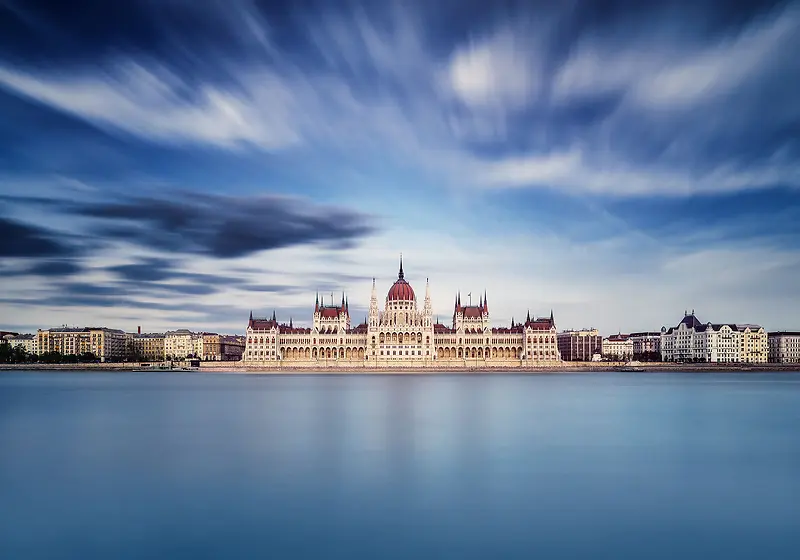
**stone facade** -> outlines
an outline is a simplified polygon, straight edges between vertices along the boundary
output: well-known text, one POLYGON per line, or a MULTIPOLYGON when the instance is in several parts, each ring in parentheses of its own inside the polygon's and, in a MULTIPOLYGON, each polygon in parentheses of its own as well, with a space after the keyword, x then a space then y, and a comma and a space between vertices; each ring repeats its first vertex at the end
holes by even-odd
POLYGON ((131 335, 131 347, 130 354, 131 358, 149 361, 160 361, 164 360, 166 355, 165 348, 165 334, 161 333, 149 333, 141 334, 137 333, 131 335))
POLYGON ((630 339, 632 342, 633 360, 661 360, 661 332, 639 332, 630 334, 630 339))
POLYGON ((80 355, 89 352, 93 354, 102 361, 120 361, 126 358, 128 346, 126 333, 120 330, 101 327, 91 327, 77 328, 63 327, 37 331, 37 351, 39 355, 50 352, 55 352, 65 355, 80 355))
POLYGON ((768 333, 768 361, 771 363, 800 363, 800 332, 791 332, 784 331, 780 332, 772 332, 768 333))
POLYGON ((2 337, 12 348, 18 347, 22 347, 27 354, 38 354, 38 339, 36 335, 28 334, 21 334, 17 335, 9 334, 2 337))
POLYGON ((726 363, 766 363, 768 356, 767 334, 762 326, 750 324, 718 323, 703 323, 698 320, 692 310, 691 314, 686 313, 681 322, 675 327, 668 328, 662 326, 661 339, 661 348, 662 360, 666 362, 703 362, 726 363))
POLYGON ((513 324, 508 328, 492 328, 490 319, 488 300, 485 293, 480 297, 478 305, 462 305, 460 295, 456 295, 451 326, 434 322, 429 285, 427 281, 423 306, 419 308, 414 290, 406 280, 401 259, 398 278, 388 291, 381 311, 378 302, 377 289, 374 278, 367 319, 359 325, 352 326, 347 297, 343 294, 340 302, 327 304, 317 296, 311 327, 304 328, 279 323, 274 312, 271 318, 254 318, 251 312, 246 333, 246 343, 243 359, 246 365, 290 365, 329 366, 368 365, 378 367, 434 367, 439 365, 473 367, 536 365, 546 365, 560 362, 552 312, 549 318, 531 319, 530 314, 524 324, 513 324))
POLYGON ((203 335, 184 329, 179 329, 174 331, 167 331, 165 334, 165 354, 167 359, 178 360, 182 360, 189 357, 201 357, 203 350, 203 335))
POLYGON ((595 354, 602 355, 603 351, 603 341, 602 337, 596 329, 586 329, 582 330, 565 331, 557 335, 558 343, 558 349, 562 358, 566 361, 592 361, 595 354))
POLYGON ((602 341, 602 348, 603 356, 609 359, 626 361, 632 359, 633 355, 633 341, 628 334, 619 333, 615 335, 611 335, 602 341))

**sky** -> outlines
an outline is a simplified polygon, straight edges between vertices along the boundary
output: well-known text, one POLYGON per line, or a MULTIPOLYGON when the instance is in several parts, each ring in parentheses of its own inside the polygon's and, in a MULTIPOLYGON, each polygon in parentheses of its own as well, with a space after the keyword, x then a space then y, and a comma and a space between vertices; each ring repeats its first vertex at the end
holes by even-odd
POLYGON ((0 0, 0 330, 28 331, 62 325, 101 325, 146 333, 181 328, 242 334, 250 313, 309 326, 317 292, 328 302, 347 295, 354 324, 364 320, 374 277, 381 302, 397 275, 399 255, 421 306, 428 280, 435 315, 448 324, 457 292, 465 303, 486 291, 494 326, 553 312, 559 330, 596 327, 606 334, 673 327, 692 308, 702 322, 749 322, 774 330, 800 329, 800 57, 800 2, 693 1, 612 1, 262 2, 255 0, 130 0, 125 2, 0 0))

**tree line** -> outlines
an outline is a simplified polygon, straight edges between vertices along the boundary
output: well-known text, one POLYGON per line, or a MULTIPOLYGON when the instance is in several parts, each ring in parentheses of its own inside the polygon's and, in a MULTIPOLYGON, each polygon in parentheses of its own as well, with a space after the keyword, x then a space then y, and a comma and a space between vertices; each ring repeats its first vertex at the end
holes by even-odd
POLYGON ((98 362, 99 358, 91 352, 87 352, 76 355, 72 354, 65 355, 58 352, 46 352, 39 355, 30 353, 22 346, 16 346, 12 347, 6 340, 0 344, 0 363, 13 364, 38 363, 56 364, 87 363, 98 362))

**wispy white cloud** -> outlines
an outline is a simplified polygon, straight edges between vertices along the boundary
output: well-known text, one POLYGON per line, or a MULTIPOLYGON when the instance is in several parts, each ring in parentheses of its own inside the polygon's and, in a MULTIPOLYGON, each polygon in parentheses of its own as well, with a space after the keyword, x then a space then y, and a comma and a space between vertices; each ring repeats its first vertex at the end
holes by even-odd
POLYGON ((56 72, 41 75, 0 66, 0 85, 19 94, 89 121, 102 128, 120 131, 157 142, 207 144, 230 148, 249 143, 265 149, 275 149, 292 145, 300 139, 291 117, 295 112, 292 90, 286 84, 268 73, 246 76, 244 92, 204 83, 196 90, 169 70, 156 64, 145 65, 139 62, 128 60, 113 65, 108 72, 98 73, 96 69, 71 71, 60 74, 56 72))
MULTIPOLYGON (((270 25, 249 2, 216 5, 221 24, 243 30, 256 50, 241 58, 215 56, 209 60, 226 80, 184 75, 163 63, 131 55, 86 68, 35 70, 0 64, 0 87, 88 121, 103 129, 161 143, 205 145, 229 149, 248 147, 269 151, 308 149, 306 153, 379 154, 435 173, 438 183, 495 188, 542 188, 624 196, 655 193, 684 196, 700 193, 729 192, 800 183, 792 159, 777 155, 755 167, 740 167, 734 162, 712 162, 702 171, 689 171, 674 162, 633 160, 608 141, 629 124, 644 119, 636 110, 657 108, 700 107, 708 99, 745 86, 797 41, 798 9, 785 9, 755 22, 740 33, 709 44, 675 47, 635 37, 621 46, 597 36, 579 41, 576 51, 552 76, 547 68, 541 30, 508 22, 444 52, 427 45, 424 25, 413 11, 395 7, 390 25, 377 25, 363 12, 325 12, 310 19, 304 31, 326 64, 309 68, 274 44, 270 25), (576 132, 571 146, 554 148, 548 145, 549 133, 534 126, 518 136, 537 147, 507 153, 508 132, 529 126, 519 114, 528 110, 546 115, 554 101, 567 106, 582 97, 606 92, 624 94, 625 107, 576 132), (471 150, 474 141, 489 146, 492 157, 477 158, 471 150)), ((707 120, 718 137, 735 117, 717 116, 707 120)), ((645 121, 645 125, 664 128, 664 121, 645 121)))
POLYGON ((555 75, 552 88, 553 98, 562 102, 614 92, 626 95, 628 101, 643 109, 685 108, 709 101, 746 85, 774 67, 800 46, 800 9, 790 6, 755 21, 736 34, 717 38, 711 43, 678 44, 673 38, 667 43, 661 38, 651 39, 646 36, 636 36, 628 41, 595 36, 583 40, 555 75))
POLYGON ((720 165, 710 170, 697 172, 654 165, 647 167, 638 167, 616 160, 610 154, 603 158, 587 158, 578 148, 570 151, 510 158, 487 162, 476 163, 474 169, 478 181, 486 186, 497 188, 527 187, 548 188, 570 193, 586 193, 625 196, 649 196, 654 195, 680 197, 701 194, 717 194, 738 192, 776 186, 800 187, 800 169, 789 160, 779 154, 770 160, 761 164, 742 167, 731 165, 720 165))

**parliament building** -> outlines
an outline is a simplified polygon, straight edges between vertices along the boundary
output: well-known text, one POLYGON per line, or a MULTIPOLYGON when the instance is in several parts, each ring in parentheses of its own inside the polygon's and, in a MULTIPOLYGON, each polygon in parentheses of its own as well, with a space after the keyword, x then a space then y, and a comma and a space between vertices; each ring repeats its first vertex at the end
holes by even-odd
POLYGON ((478 305, 462 305, 460 295, 455 295, 452 322, 449 326, 434 321, 429 286, 426 281, 424 301, 420 310, 414 289, 405 279, 401 257, 398 277, 387 294, 381 311, 374 278, 367 319, 362 323, 353 327, 349 311, 349 303, 343 294, 341 302, 323 302, 317 295, 311 328, 294 327, 292 320, 287 324, 278 322, 274 311, 271 318, 255 318, 251 312, 246 332, 246 345, 243 357, 244 364, 257 367, 274 366, 320 367, 324 366, 363 367, 467 367, 555 365, 561 361, 552 310, 548 318, 531 318, 529 313, 524 323, 511 322, 510 327, 491 327, 487 294, 480 296, 478 305))

